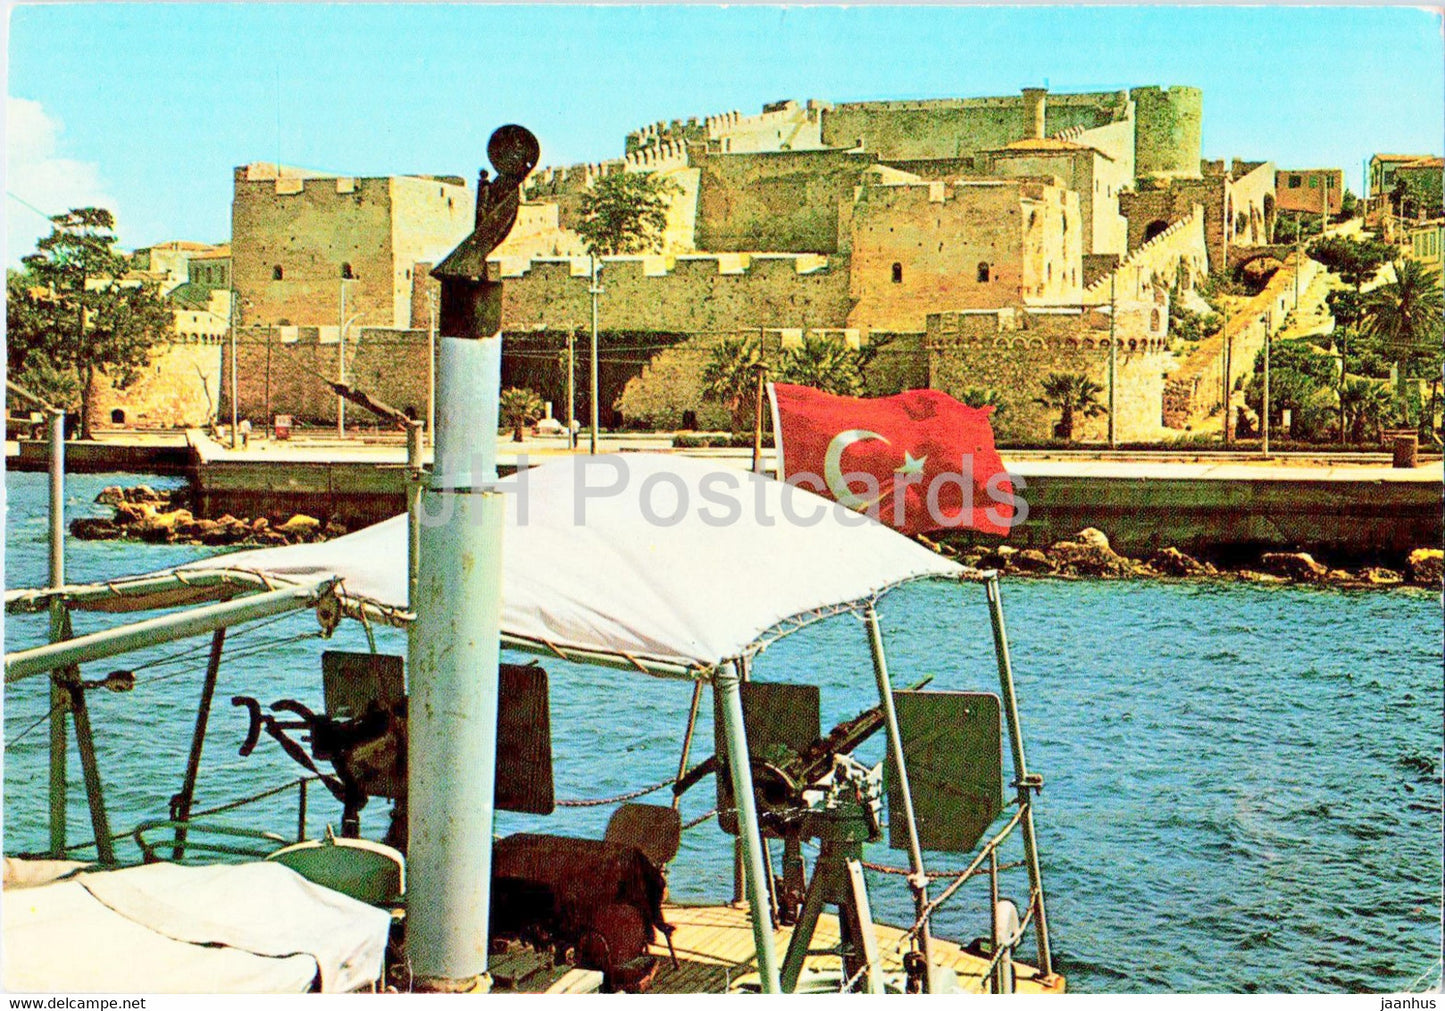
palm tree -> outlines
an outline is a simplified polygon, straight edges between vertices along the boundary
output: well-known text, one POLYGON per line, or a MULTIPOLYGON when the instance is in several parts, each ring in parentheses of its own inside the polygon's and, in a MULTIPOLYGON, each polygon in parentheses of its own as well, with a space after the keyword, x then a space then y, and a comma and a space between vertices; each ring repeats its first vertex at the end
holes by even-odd
POLYGON ((714 347, 702 374, 703 398, 723 405, 731 413, 734 432, 748 429, 752 411, 752 400, 757 380, 757 369, 762 366, 762 347, 758 336, 727 337, 714 347))
POLYGON ((1045 396, 1036 398, 1037 402, 1045 407, 1058 409, 1061 413, 1060 420, 1054 429, 1055 437, 1066 440, 1072 439, 1076 414, 1086 417, 1095 417, 1105 414, 1107 410, 1098 398, 1105 388, 1081 374, 1054 374, 1048 375, 1042 382, 1045 396))
POLYGON ((1393 357, 1396 363, 1397 395, 1401 402, 1401 409, 1406 412, 1407 366, 1410 361, 1439 355, 1445 314, 1445 300, 1442 296, 1440 279, 1420 261, 1405 258, 1394 265, 1395 280, 1371 291, 1364 296, 1361 307, 1365 334, 1378 344, 1381 353, 1393 357))
POLYGON ((814 388, 837 395, 858 396, 864 392, 863 353, 849 346, 844 340, 833 337, 810 337, 805 338, 803 343, 786 351, 778 370, 779 378, 786 382, 814 388))
POLYGON ((1366 426, 1372 426, 1377 440, 1381 437, 1384 422, 1395 409, 1395 397, 1384 384, 1368 379, 1359 378, 1348 380, 1341 391, 1342 412, 1348 420, 1350 440, 1357 443, 1365 442, 1366 426))
POLYGON ((1006 402, 998 390, 991 388, 969 387, 963 391, 959 399, 964 405, 977 408, 993 406, 995 417, 1006 409, 1006 402))
POLYGON ((540 419, 543 413, 543 403, 539 395, 530 389, 513 387, 505 390, 500 394, 499 407, 505 427, 512 429, 514 442, 523 442, 523 430, 540 419))

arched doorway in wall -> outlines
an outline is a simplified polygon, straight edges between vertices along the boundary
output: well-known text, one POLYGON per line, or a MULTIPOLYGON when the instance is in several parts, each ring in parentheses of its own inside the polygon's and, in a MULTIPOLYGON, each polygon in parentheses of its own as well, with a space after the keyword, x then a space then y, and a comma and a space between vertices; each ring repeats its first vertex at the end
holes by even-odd
POLYGON ((110 420, 113 425, 124 425, 126 421, 126 414, 124 410, 120 408, 115 408, 110 413, 110 420))
POLYGON ((1168 229, 1169 223, 1162 219, 1156 219, 1148 224, 1145 228, 1143 242, 1148 243, 1168 229))

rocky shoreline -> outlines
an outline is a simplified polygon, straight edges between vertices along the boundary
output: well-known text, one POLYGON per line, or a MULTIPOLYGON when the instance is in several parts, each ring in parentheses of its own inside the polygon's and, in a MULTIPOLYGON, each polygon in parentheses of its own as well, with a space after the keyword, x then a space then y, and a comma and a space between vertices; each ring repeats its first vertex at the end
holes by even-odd
MULTIPOLYGON (((1445 552, 1438 548, 1419 548, 1409 554, 1402 571, 1374 565, 1354 570, 1328 567, 1304 552, 1265 552, 1252 567, 1222 568, 1169 546, 1144 559, 1128 557, 1115 552, 1104 532, 1088 527, 1069 540, 1058 541, 1046 548, 1019 548, 1005 544, 989 547, 958 547, 920 535, 917 540, 940 553, 976 567, 996 569, 1009 575, 1067 579, 1191 579, 1231 580, 1259 584, 1305 584, 1350 589, 1385 589, 1409 586, 1440 590, 1445 569, 1445 552)), ((214 520, 197 519, 185 506, 186 489, 162 493, 142 484, 133 488, 106 487, 95 502, 112 506, 114 516, 78 518, 71 523, 71 534, 85 540, 125 539, 150 543, 252 546, 261 547, 321 541, 347 533, 346 525, 300 514, 282 520, 265 517, 246 519, 226 515, 214 520)))
POLYGON ((283 521, 265 517, 247 519, 226 515, 216 519, 197 519, 186 507, 186 488, 164 493, 142 484, 133 488, 106 487, 94 501, 113 507, 113 517, 84 517, 73 520, 69 527, 72 535, 83 540, 136 540, 148 543, 246 546, 267 547, 325 540, 349 532, 344 525, 335 521, 324 522, 314 517, 296 514, 283 521))
POLYGON ((1004 546, 960 548, 919 536, 920 542, 967 565, 998 570, 1003 574, 1068 579, 1196 579, 1229 580, 1260 584, 1305 584, 1350 589, 1385 589, 1409 586, 1441 590, 1445 555, 1440 548, 1418 548, 1409 554, 1403 572, 1375 565, 1353 570, 1331 568, 1303 552, 1273 552, 1262 554, 1253 567, 1223 568, 1191 556, 1173 547, 1166 547, 1144 560, 1115 553, 1105 533, 1088 527, 1069 540, 1058 541, 1044 549, 1004 546))

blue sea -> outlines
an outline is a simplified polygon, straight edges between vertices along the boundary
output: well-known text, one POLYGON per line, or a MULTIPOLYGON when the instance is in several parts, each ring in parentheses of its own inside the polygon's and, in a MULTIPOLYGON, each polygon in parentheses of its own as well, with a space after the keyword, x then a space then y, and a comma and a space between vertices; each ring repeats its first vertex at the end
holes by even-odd
MULTIPOLYGON (((1036 811, 1056 966, 1078 992, 1348 992, 1417 990, 1440 981, 1442 853, 1442 620, 1440 595, 1421 591, 1367 592, 1222 584, 1008 580, 1004 595, 1029 764, 1047 780, 1036 811)), ((606 797, 674 774, 687 716, 689 685, 544 659, 549 674, 558 797, 606 797)), ((166 816, 166 801, 180 787, 209 639, 205 636, 126 659, 138 682, 132 693, 88 693, 112 829, 166 816)), ((309 613, 233 630, 203 758, 197 809, 249 795, 302 774, 266 737, 249 758, 238 756, 247 721, 231 695, 297 699, 321 709, 320 650, 368 648, 361 628, 348 621, 327 643, 309 613)), ((933 675, 932 688, 998 689, 982 588, 918 583, 886 597, 881 613, 896 685, 933 675)), ((844 615, 776 643, 758 659, 755 678, 821 685, 824 729, 876 702, 863 626, 844 615)), ((46 684, 36 678, 5 687, 4 850, 9 855, 46 846, 46 684)), ((46 476, 7 473, 6 586, 40 586, 46 576, 46 476)), ((676 899, 722 902, 731 894, 731 841, 710 821, 688 832, 669 879, 676 899)), ((218 549, 69 541, 68 577, 81 582, 156 570, 218 549)), ((964 887, 935 920, 937 934, 965 941, 988 931, 987 888, 982 876, 964 887)), ((500 814, 498 832, 543 827, 557 833, 601 835, 611 808, 562 809, 546 819, 500 814)), ((233 824, 295 834, 295 791, 222 816, 233 824)), ((70 476, 68 516, 104 515, 92 499, 105 484, 176 483, 130 475, 70 476)), ((881 921, 911 923, 911 901, 900 878, 869 873, 872 906, 881 921)), ((91 839, 77 756, 70 757, 70 839, 91 839)), ((48 620, 39 615, 6 618, 7 650, 43 642, 48 620)), ((313 785, 307 831, 339 823, 339 806, 313 785)), ((714 806, 713 785, 707 780, 683 797, 685 819, 714 806)), ((711 752, 711 704, 704 702, 693 761, 711 752)), ((366 835, 385 831, 385 803, 374 799, 363 814, 366 835)), ((1024 906, 1027 886, 1020 869, 1005 878, 1003 891, 1024 906)), ((380 629, 378 649, 404 655, 403 635, 380 629)), ((117 617, 79 613, 76 632, 104 627, 117 617)), ((966 855, 929 854, 929 867, 961 867, 966 855)), ((869 859, 902 866, 905 855, 878 845, 869 859)), ((117 844, 123 858, 139 857, 129 838, 117 844)), ((882 742, 875 737, 861 755, 876 761, 882 742)), ((83 672, 101 678, 120 659, 83 672)))

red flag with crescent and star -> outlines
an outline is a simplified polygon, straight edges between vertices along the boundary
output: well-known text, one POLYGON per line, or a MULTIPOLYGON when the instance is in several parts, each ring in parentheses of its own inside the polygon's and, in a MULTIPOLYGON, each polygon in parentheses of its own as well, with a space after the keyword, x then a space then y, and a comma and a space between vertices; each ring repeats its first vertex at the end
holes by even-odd
POLYGON ((964 527, 1007 536, 1015 514, 1014 487, 995 448, 990 419, 993 407, 973 408, 938 390, 920 389, 880 398, 841 397, 808 387, 770 383, 779 478, 823 495, 909 534, 964 527))

